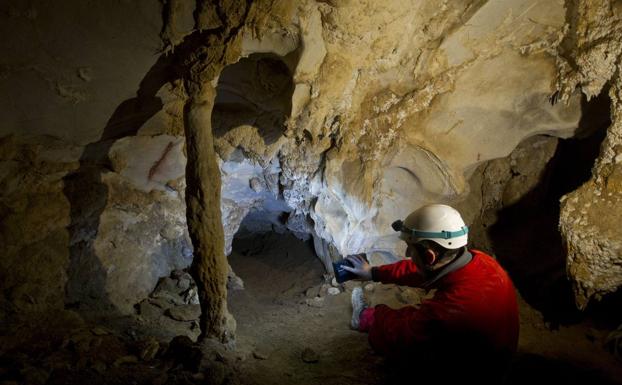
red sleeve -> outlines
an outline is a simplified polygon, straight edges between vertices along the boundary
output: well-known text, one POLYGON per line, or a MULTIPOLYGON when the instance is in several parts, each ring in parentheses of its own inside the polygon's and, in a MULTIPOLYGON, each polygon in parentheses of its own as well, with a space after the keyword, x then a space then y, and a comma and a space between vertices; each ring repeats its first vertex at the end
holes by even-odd
POLYGON ((369 340, 370 344, 375 351, 386 356, 397 356, 415 353, 418 349, 425 350, 426 343, 433 339, 438 334, 439 322, 431 311, 432 309, 424 306, 420 309, 410 306, 403 307, 399 309, 393 309, 385 305, 379 305, 375 307, 373 323, 369 331, 369 340))
POLYGON ((372 268, 372 277, 374 281, 385 283, 391 283, 400 285, 416 287, 421 285, 424 281, 423 277, 418 272, 415 264, 412 260, 408 259, 406 260, 402 260, 392 264, 379 266, 372 268))

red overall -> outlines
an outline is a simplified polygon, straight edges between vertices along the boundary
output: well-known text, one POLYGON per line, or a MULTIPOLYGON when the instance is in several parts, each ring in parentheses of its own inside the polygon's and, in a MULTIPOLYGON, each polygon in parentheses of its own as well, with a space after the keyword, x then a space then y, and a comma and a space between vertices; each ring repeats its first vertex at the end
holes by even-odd
MULTIPOLYGON (((492 257, 480 251, 470 250, 474 258, 466 265, 441 278, 433 285, 437 290, 433 298, 423 302, 419 308, 408 306, 397 309, 382 305, 366 309, 361 315, 361 331, 369 331, 369 343, 379 353, 389 356, 405 357, 417 352, 426 355, 434 350, 442 357, 453 351, 461 360, 470 358, 487 360, 491 365, 490 359, 507 362, 517 347, 519 327, 518 311, 514 287, 506 272, 492 257)), ((418 287, 423 283, 422 278, 412 260, 404 260, 393 264, 376 267, 373 273, 374 279, 381 282, 418 287)))

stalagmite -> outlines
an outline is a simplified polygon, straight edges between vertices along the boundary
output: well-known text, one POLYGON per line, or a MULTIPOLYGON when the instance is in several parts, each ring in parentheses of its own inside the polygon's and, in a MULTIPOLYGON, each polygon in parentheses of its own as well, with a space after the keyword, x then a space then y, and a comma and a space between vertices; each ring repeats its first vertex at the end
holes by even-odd
POLYGON ((198 89, 188 103, 185 122, 188 160, 186 175, 187 182, 186 197, 189 233, 193 241, 195 255, 192 266, 193 275, 198 284, 201 303, 201 324, 203 337, 214 337, 224 342, 233 341, 236 322, 227 311, 227 275, 229 268, 224 253, 224 236, 220 208, 220 175, 214 150, 210 115, 215 94, 213 89, 208 85, 198 89))

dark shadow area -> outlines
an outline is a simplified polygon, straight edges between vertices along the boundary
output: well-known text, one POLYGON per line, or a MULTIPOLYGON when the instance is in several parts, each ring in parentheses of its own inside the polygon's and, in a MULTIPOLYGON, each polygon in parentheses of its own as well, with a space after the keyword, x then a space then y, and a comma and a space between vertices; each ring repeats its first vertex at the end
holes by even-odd
POLYGON ((272 54, 252 54, 252 55, 224 68, 220 75, 217 87, 217 93, 212 115, 212 125, 215 138, 221 137, 231 130, 239 126, 246 125, 256 127, 265 144, 269 145, 277 141, 283 134, 287 117, 291 114, 291 104, 294 87, 291 71, 285 61, 289 60, 289 55, 285 58, 272 54))
POLYGON ((581 385, 589 384, 608 385, 620 384, 616 379, 608 378, 602 371, 597 368, 593 368, 576 362, 569 362, 558 359, 554 359, 532 354, 518 353, 511 366, 506 384, 511 385, 535 384, 539 383, 548 384, 581 385))
POLYGON ((560 209, 559 200, 563 195, 573 191, 591 178, 591 171, 610 123, 610 101, 606 89, 600 95, 589 102, 582 100, 582 115, 576 137, 564 140, 560 140, 555 154, 548 164, 541 182, 519 202, 500 211, 497 223, 489 228, 489 234, 493 244, 493 249, 502 265, 510 274, 516 286, 525 300, 533 307, 542 313, 546 321, 551 322, 553 327, 560 323, 577 322, 585 315, 576 309, 571 283, 566 276, 566 253, 558 227, 560 209))
POLYGON ((124 101, 117 107, 104 128, 101 137, 95 142, 88 144, 81 155, 79 168, 64 178, 64 192, 70 204, 71 224, 67 227, 70 238, 70 262, 67 270, 68 280, 65 290, 66 300, 66 307, 80 309, 94 306, 103 310, 113 310, 114 306, 107 300, 105 292, 106 273, 94 248, 94 243, 100 223, 100 217, 108 202, 108 188, 102 181, 102 174, 110 169, 109 150, 116 141, 122 138, 136 135, 141 126, 159 111, 163 105, 161 99, 155 95, 163 85, 172 80, 174 75, 171 69, 172 56, 161 55, 145 76, 141 82, 136 97, 124 101))
MULTIPOLYGON (((610 378, 598 368, 592 368, 579 363, 550 358, 534 354, 517 353, 505 375, 505 381, 503 374, 496 375, 486 380, 471 382, 465 380, 470 376, 475 376, 479 373, 492 370, 494 367, 481 363, 473 367, 459 370, 449 360, 440 365, 447 369, 428 370, 429 368, 419 370, 416 375, 417 382, 449 384, 464 382, 464 383, 506 385, 545 384, 584 385, 588 384, 609 385, 619 384, 618 380, 610 378), (452 377, 447 379, 442 378, 438 375, 452 377), (449 366, 451 369, 448 373, 449 366)), ((413 383, 413 366, 419 363, 406 360, 401 362, 397 360, 384 360, 382 364, 382 372, 386 373, 386 380, 377 382, 388 385, 407 385, 413 383)))

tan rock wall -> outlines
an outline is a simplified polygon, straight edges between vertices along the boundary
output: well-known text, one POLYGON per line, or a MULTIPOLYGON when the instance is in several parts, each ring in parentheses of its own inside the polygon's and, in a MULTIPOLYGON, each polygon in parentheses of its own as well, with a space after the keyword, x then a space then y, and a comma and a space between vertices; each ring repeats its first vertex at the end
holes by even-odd
POLYGON ((406 5, 402 2, 326 3, 319 4, 326 52, 317 77, 309 86, 311 97, 298 116, 292 116, 289 127, 303 142, 284 147, 282 162, 285 179, 297 169, 296 183, 284 194, 293 208, 309 205, 317 236, 335 245, 341 254, 369 250, 395 255, 398 244, 388 224, 422 204, 433 201, 455 201, 468 192, 464 179, 480 162, 508 155, 520 141, 532 135, 545 133, 565 137, 572 134, 579 118, 578 97, 573 98, 570 105, 551 105, 548 100, 555 90, 555 49, 563 37, 565 12, 561 3, 516 1, 499 3, 469 2, 417 2, 406 5))
MULTIPOLYGON (((285 228, 313 236, 321 258, 363 251, 374 252, 377 262, 395 259, 402 250, 389 224, 425 202, 458 202, 469 194, 468 178, 483 161, 506 156, 523 140, 540 133, 564 138, 574 134, 580 115, 578 84, 587 95, 595 95, 617 70, 618 7, 605 2, 602 7, 575 2, 513 0, 501 2, 474 1, 254 1, 247 10, 246 2, 226 1, 219 3, 187 0, 166 3, 166 10, 155 0, 89 5, 71 1, 53 5, 43 1, 0 5, 0 32, 12 38, 1 40, 0 47, 8 54, 0 60, 0 102, 2 153, 0 168, 2 228, 0 236, 7 251, 2 259, 3 291, 7 296, 40 274, 43 287, 51 287, 49 303, 103 300, 123 312, 150 290, 159 274, 188 264, 190 248, 185 219, 185 185, 184 108, 187 97, 208 84, 215 89, 216 112, 202 115, 218 128, 214 144, 222 176, 221 207, 226 250, 245 215, 254 210, 267 210, 285 228), (18 269, 25 255, 51 265, 40 273, 18 269), (179 83, 179 68, 193 68, 194 85, 179 83), (549 102, 557 89, 564 103, 549 102)), ((618 236, 609 226, 575 234, 608 234, 598 263, 579 262, 590 249, 561 225, 568 237, 571 260, 569 270, 576 279, 586 296, 619 286, 616 276, 590 277, 616 261, 618 236)), ((617 195, 618 136, 614 122, 594 175, 602 198, 617 195)), ((612 99, 617 107, 617 88, 613 87, 612 99)), ((617 208, 614 197, 603 202, 617 208)))
POLYGON ((68 147, 60 141, 52 141, 48 138, 33 137, 27 144, 13 136, 8 136, 0 140, 0 188, 2 192, 0 203, 0 243, 2 251, 0 261, 0 286, 3 290, 4 298, 12 303, 20 311, 44 309, 48 306, 62 307, 64 300, 64 286, 67 280, 67 270, 69 263, 69 248, 70 236, 67 227, 70 223, 70 205, 63 192, 64 185, 62 179, 66 172, 77 167, 74 156, 79 152, 79 148, 68 147))
POLYGON ((158 277, 191 264, 192 250, 187 233, 183 192, 185 188, 181 104, 175 85, 165 86, 168 76, 159 57, 162 8, 158 2, 150 1, 87 4, 79 1, 56 3, 36 1, 30 3, 6 2, 0 5, 0 30, 5 37, 0 44, 3 54, 0 64, 0 101, 2 149, 0 172, 2 219, 0 234, 1 264, 0 291, 21 310, 83 304, 107 305, 123 312, 132 311, 132 305, 151 291, 158 277))
POLYGON ((621 196, 622 192, 621 176, 622 146, 622 107, 620 103, 620 75, 622 48, 621 38, 622 10, 619 3, 611 1, 568 1, 567 5, 572 18, 558 59, 560 97, 563 101, 578 86, 589 98, 598 95, 608 82, 610 86, 609 95, 611 99, 611 123, 592 173, 592 179, 575 191, 563 197, 561 201, 560 227, 568 252, 568 272, 574 283, 577 307, 585 308, 591 298, 599 298, 603 295, 614 291, 622 285, 622 230, 618 224, 618 213, 622 212, 621 196))

